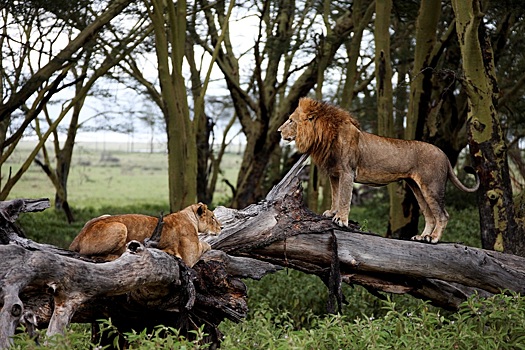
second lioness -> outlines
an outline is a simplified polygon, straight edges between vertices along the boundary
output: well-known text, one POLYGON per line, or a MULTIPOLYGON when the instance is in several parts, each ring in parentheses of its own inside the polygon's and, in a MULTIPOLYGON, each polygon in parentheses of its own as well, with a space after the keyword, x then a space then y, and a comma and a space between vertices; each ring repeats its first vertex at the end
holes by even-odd
MULTIPOLYGON (((126 214, 122 215, 105 215, 88 221, 71 244, 69 249, 85 255, 98 257, 108 261, 113 260, 123 254, 126 248, 126 244, 132 240, 143 241, 151 236, 158 222, 158 218, 139 214, 126 214)), ((161 236, 156 248, 160 249, 183 260, 185 264, 191 267, 197 262, 202 254, 211 249, 209 243, 199 240, 199 234, 205 234, 218 235, 221 230, 221 226, 212 211, 209 210, 205 204, 199 203, 187 207, 181 211, 164 216, 161 236)))
POLYGON ((479 186, 479 177, 476 176, 476 185, 471 188, 464 186, 456 176, 446 155, 437 147, 428 143, 417 141, 409 141, 378 136, 361 130, 358 122, 346 111, 330 104, 302 97, 297 108, 279 129, 284 140, 295 141, 298 152, 309 154, 317 165, 329 175, 332 193, 332 207, 323 214, 332 218, 339 226, 347 226, 352 192, 352 187, 354 182, 375 186, 379 186, 400 180, 405 180, 414 193, 425 219, 425 227, 422 233, 412 239, 434 243, 438 242, 448 222, 448 215, 444 206, 445 185, 448 177, 458 189, 467 192, 475 192, 479 186))

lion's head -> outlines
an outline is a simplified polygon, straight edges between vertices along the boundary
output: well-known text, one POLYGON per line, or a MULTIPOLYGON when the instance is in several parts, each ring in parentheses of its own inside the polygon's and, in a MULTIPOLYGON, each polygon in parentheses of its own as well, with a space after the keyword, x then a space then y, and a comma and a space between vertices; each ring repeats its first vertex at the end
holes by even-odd
POLYGON ((295 140, 298 152, 310 154, 316 164, 322 164, 328 157, 331 151, 333 142, 336 138, 342 125, 346 123, 350 123, 358 129, 360 128, 358 121, 353 118, 348 112, 324 102, 318 101, 305 97, 299 100, 298 106, 285 123, 280 126, 278 130, 284 140, 291 141, 295 140))
POLYGON ((198 220, 198 233, 201 234, 217 235, 220 234, 222 227, 220 223, 212 211, 208 209, 207 205, 202 203, 199 203, 191 205, 191 209, 194 213, 198 220))

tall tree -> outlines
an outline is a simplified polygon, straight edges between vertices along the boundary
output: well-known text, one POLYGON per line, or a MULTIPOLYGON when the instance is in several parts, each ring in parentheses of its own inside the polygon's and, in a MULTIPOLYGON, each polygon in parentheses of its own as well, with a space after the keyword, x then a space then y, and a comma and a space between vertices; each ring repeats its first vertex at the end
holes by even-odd
MULTIPOLYGON (((0 165, 9 158, 28 127, 46 108, 48 103, 56 93, 76 82, 74 76, 71 81, 65 82, 69 71, 93 45, 103 28, 129 5, 130 1, 126 0, 112 1, 101 13, 83 9, 93 15, 90 22, 83 18, 81 23, 74 20, 72 15, 79 6, 78 2, 68 2, 65 7, 44 3, 38 4, 9 1, 2 8, 2 30, 4 34, 1 39, 2 43, 2 65, 0 72, 2 98, 0 102, 0 132, 1 150, 0 165), (73 28, 76 34, 56 55, 52 53, 58 50, 55 45, 60 37, 64 37, 64 28, 73 28), (21 32, 20 40, 12 39, 9 29, 16 25, 21 32), (17 109, 21 109, 23 122, 13 123, 17 109), (8 138, 8 127, 12 127, 8 138)), ((65 117, 65 113, 50 123, 48 130, 40 133, 41 139, 16 173, 7 175, 0 193, 0 197, 5 199, 15 184, 29 167, 49 136, 56 132, 57 127, 65 117)), ((64 200, 63 179, 55 181, 58 197, 64 200)), ((63 169, 64 162, 60 161, 59 167, 63 169)), ((49 169, 49 174, 54 176, 53 172, 49 169)), ((69 170, 65 169, 63 174, 67 174, 69 170)), ((74 127, 71 132, 77 132, 74 127)), ((62 157, 57 152, 57 157, 62 157)), ((66 157, 61 159, 67 161, 66 157)))
MULTIPOLYGON (((56 189, 54 208, 65 211, 69 223, 74 220, 68 201, 68 191, 67 187, 77 132, 81 126, 80 115, 88 95, 92 92, 94 84, 102 78, 139 44, 145 39, 149 32, 148 27, 144 28, 144 20, 139 17, 137 25, 121 33, 112 28, 113 35, 109 40, 101 37, 96 38, 100 45, 94 45, 86 49, 82 60, 78 60, 78 64, 69 71, 73 75, 74 89, 74 97, 65 101, 56 119, 61 119, 70 114, 69 124, 66 129, 66 138, 62 143, 56 129, 52 131, 55 165, 52 164, 50 155, 44 143, 42 149, 44 157, 36 160, 48 176, 56 189), (117 42, 112 48, 108 50, 104 48, 108 41, 117 42), (97 56, 101 58, 101 62, 98 62, 97 56)), ((46 106, 43 110, 49 129, 55 121, 46 106)), ((39 138, 43 140, 43 135, 40 129, 40 123, 37 123, 37 131, 39 138)))
POLYGON ((197 157, 194 127, 190 119, 186 87, 182 70, 186 39, 186 0, 177 2, 157 0, 146 1, 148 12, 153 24, 155 39, 155 47, 158 65, 158 72, 161 90, 162 102, 161 108, 165 117, 168 139, 169 191, 170 211, 177 211, 196 201, 196 189, 197 157))
MULTIPOLYGON (((392 70, 390 50, 390 31, 392 4, 392 0, 376 0, 376 12, 374 36, 376 49, 375 60, 376 83, 378 126, 378 135, 389 137, 394 137, 393 93, 392 82, 392 70)), ((403 185, 399 183, 392 183, 387 186, 388 190, 390 207, 389 220, 387 235, 391 233, 392 227, 396 227, 398 218, 401 217, 402 198, 398 195, 399 189, 403 185)))
POLYGON ((452 4, 456 18, 456 27, 461 50, 462 64, 464 72, 464 84, 468 97, 469 110, 468 115, 468 130, 470 150, 476 170, 480 177, 481 182, 478 200, 481 224, 482 242, 484 248, 508 252, 521 255, 525 253, 523 242, 523 232, 519 231, 514 218, 512 195, 507 156, 507 147, 496 108, 497 98, 499 93, 495 71, 493 51, 483 23, 484 14, 481 1, 477 0, 469 1, 453 0, 452 4))
MULTIPOLYGON (((430 104, 432 91, 431 86, 431 81, 433 74, 433 69, 436 63, 436 53, 434 52, 437 38, 438 29, 437 25, 441 14, 441 0, 422 0, 420 4, 416 24, 414 62, 412 69, 412 79, 410 83, 410 97, 403 138, 409 140, 422 139, 422 129, 427 118, 428 108, 430 104)), ((416 200, 405 182, 389 185, 390 211, 387 235, 407 239, 415 235, 418 229, 419 208, 416 200)))
MULTIPOLYGON (((329 23, 331 27, 324 35, 313 35, 311 29, 318 14, 317 9, 312 2, 279 1, 267 0, 263 2, 256 2, 252 8, 257 8, 259 20, 254 47, 243 52, 237 52, 229 37, 225 37, 225 44, 220 47, 217 63, 223 74, 238 118, 247 142, 237 182, 237 190, 233 200, 234 207, 244 207, 257 201, 275 181, 270 174, 274 168, 270 163, 280 139, 277 129, 286 119, 296 106, 299 98, 306 95, 316 84, 321 62, 332 62, 337 51, 346 40, 354 27, 351 10, 352 6, 345 3, 330 13, 329 23), (242 76, 239 60, 246 60, 247 54, 252 54, 251 76, 242 76)), ((211 53, 220 32, 217 28, 221 14, 219 9, 212 7, 206 0, 200 0, 200 7, 205 13, 206 27, 203 31, 210 37, 201 38, 199 42, 205 50, 211 53)))
POLYGON ((61 70, 77 58, 73 56, 80 50, 107 24, 115 17, 121 13, 133 0, 115 0, 110 3, 107 8, 90 23, 72 40, 42 68, 28 79, 24 83, 20 88, 5 99, 0 102, 0 121, 5 120, 33 94, 40 88, 42 83, 50 79, 56 72, 61 70))

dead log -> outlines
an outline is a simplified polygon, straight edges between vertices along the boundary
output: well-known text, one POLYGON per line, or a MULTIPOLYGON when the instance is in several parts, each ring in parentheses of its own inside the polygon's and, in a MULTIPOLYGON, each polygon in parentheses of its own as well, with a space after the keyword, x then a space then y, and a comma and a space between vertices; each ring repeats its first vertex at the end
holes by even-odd
POLYGON ((24 237, 14 224, 19 212, 39 211, 49 207, 49 200, 15 200, 0 203, 0 243, 0 301, 0 348, 8 348, 17 326, 22 322, 30 331, 36 327, 47 327, 47 335, 61 334, 70 322, 94 323, 98 319, 110 319, 120 332, 153 327, 160 324, 180 328, 183 334, 204 324, 208 337, 206 341, 212 343, 212 348, 218 346, 221 336, 216 326, 225 318, 240 322, 247 314, 246 287, 235 275, 259 279, 267 273, 275 271, 278 267, 266 262, 250 261, 251 271, 241 268, 251 259, 230 257, 220 252, 211 252, 205 261, 201 261, 190 270, 182 261, 159 250, 145 247, 139 242, 133 241, 128 244, 127 251, 119 258, 109 263, 96 263, 73 252, 34 242, 24 237))
POLYGON ((230 255, 252 258, 318 275, 325 281, 329 280, 335 251, 342 282, 362 285, 371 290, 393 293, 408 293, 416 297, 429 300, 436 305, 451 309, 457 308, 459 304, 474 293, 487 296, 506 290, 525 293, 525 259, 517 256, 479 249, 453 243, 426 244, 421 242, 387 239, 372 233, 362 232, 355 223, 344 229, 337 226, 328 219, 317 215, 304 206, 301 186, 297 176, 305 159, 304 155, 280 183, 268 195, 266 200, 240 211, 218 207, 215 212, 225 227, 221 235, 208 241, 214 249, 221 250, 230 255))
POLYGON ((88 322, 109 317, 120 332, 162 324, 189 330, 192 325, 206 325, 205 331, 214 347, 218 345, 220 336, 217 326, 225 317, 239 322, 247 313, 245 287, 239 278, 259 278, 284 266, 318 275, 330 288, 333 304, 342 302, 341 282, 363 285, 373 292, 406 293, 429 300, 438 305, 453 309, 473 293, 486 296, 506 290, 523 293, 525 289, 525 258, 448 243, 434 245, 418 242, 387 239, 371 233, 362 232, 355 223, 344 229, 334 225, 331 221, 310 211, 303 203, 301 184, 297 176, 305 160, 303 156, 279 184, 270 191, 265 200, 241 210, 220 207, 214 211, 225 227, 221 236, 206 238, 214 250, 206 253, 192 269, 187 268, 181 261, 153 248, 146 248, 137 242, 131 243, 123 256, 110 263, 96 264, 72 252, 25 239, 13 224, 19 211, 43 210, 46 204, 38 201, 12 201, 0 203, 0 253, 3 258, 0 264, 0 348, 8 346, 15 327, 21 322, 30 326, 48 327, 48 334, 60 333, 69 322, 88 322))

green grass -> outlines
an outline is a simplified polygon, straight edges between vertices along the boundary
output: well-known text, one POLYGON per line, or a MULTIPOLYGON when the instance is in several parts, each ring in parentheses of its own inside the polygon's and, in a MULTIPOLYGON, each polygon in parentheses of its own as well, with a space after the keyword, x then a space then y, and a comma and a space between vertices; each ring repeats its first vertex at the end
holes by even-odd
MULTIPOLYGON (((168 172, 167 155, 163 153, 147 153, 127 152, 123 146, 114 145, 105 150, 81 144, 75 148, 68 184, 68 198, 70 206, 74 208, 98 208, 108 206, 125 207, 139 203, 149 205, 169 205, 168 190, 168 172), (109 157, 116 161, 108 161, 109 157)), ((7 198, 50 198, 53 202, 55 195, 55 190, 52 183, 39 166, 33 163, 28 170, 15 186, 7 198)), ((221 181, 225 178, 235 184, 237 174, 241 159, 238 154, 225 153, 216 190, 214 194, 214 203, 226 203, 231 196, 231 190, 221 181)), ((31 143, 24 143, 13 157, 9 158, 7 162, 2 165, 2 173, 16 172, 31 149, 31 143)))
POLYGON ((525 349, 525 299, 516 295, 497 295, 488 299, 479 299, 475 295, 463 304, 460 311, 456 313, 443 313, 422 302, 410 308, 391 299, 381 302, 382 317, 371 316, 365 312, 359 316, 351 318, 345 315, 312 316, 310 328, 298 329, 293 319, 285 312, 278 313, 270 309, 257 310, 252 318, 241 325, 224 323, 221 328, 226 335, 223 345, 225 349, 238 350, 247 349, 407 349, 525 349))

